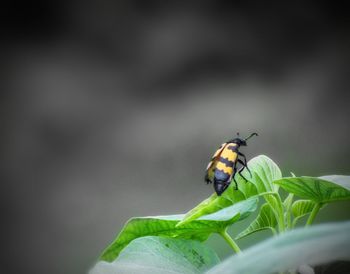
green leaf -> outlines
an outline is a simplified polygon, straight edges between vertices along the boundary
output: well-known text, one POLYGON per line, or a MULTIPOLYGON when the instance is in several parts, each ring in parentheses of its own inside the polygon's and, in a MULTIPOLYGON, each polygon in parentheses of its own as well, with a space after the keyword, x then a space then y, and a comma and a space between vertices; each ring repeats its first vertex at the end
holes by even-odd
MULTIPOLYGON (((283 202, 284 212, 284 220, 286 228, 288 229, 292 227, 291 216, 291 211, 294 195, 295 194, 290 193, 283 202)), ((293 176, 295 176, 294 173, 293 176)))
POLYGON ((283 205, 286 211, 290 210, 290 208, 291 208, 294 196, 294 194, 290 193, 283 202, 283 205))
POLYGON ((328 175, 326 176, 322 176, 318 178, 320 178, 327 181, 332 182, 343 187, 344 188, 350 191, 350 176, 340 175, 328 175))
POLYGON ((265 155, 261 155, 254 158, 248 162, 248 166, 252 173, 252 177, 246 168, 242 173, 245 178, 250 182, 255 185, 258 193, 271 192, 278 192, 278 186, 274 185, 273 181, 280 179, 282 177, 281 172, 279 168, 275 162, 265 155))
POLYGON ((316 204, 312 201, 308 200, 298 200, 293 203, 292 208, 293 216, 296 218, 300 218, 310 213, 315 205, 316 204))
POLYGON ((196 219, 201 216, 215 212, 238 202, 244 200, 262 193, 271 192, 276 192, 279 188, 271 182, 281 178, 281 172, 277 165, 267 156, 261 155, 254 158, 248 162, 248 166, 251 171, 252 175, 245 169, 242 173, 244 177, 249 181, 247 182, 237 173, 235 177, 238 183, 238 190, 235 189, 235 183, 232 181, 230 185, 227 189, 221 196, 217 196, 216 192, 187 213, 182 221, 177 225, 180 226, 196 219))
POLYGON ((202 273, 220 262, 216 253, 208 247, 198 241, 151 236, 140 238, 133 241, 122 251, 120 255, 115 261, 110 263, 106 262, 98 262, 92 270, 90 274, 138 273, 149 274, 182 273, 195 274, 202 273))
POLYGON ((288 192, 293 193, 301 198, 311 200, 317 203, 326 203, 343 200, 350 200, 350 188, 348 188, 348 184, 350 180, 350 176, 328 176, 319 178, 315 177, 308 177, 304 176, 302 177, 289 177, 283 178, 273 182, 278 185, 279 185, 288 192))
POLYGON ((308 200, 298 200, 294 202, 292 206, 292 211, 294 218, 293 222, 293 226, 295 226, 295 225, 299 219, 306 215, 310 214, 313 209, 315 205, 315 202, 308 200))
POLYGON ((128 221, 117 237, 105 251, 104 251, 99 259, 111 262, 118 256, 121 250, 133 240, 140 237, 149 236, 166 236, 170 237, 203 241, 207 239, 211 233, 220 232, 230 225, 247 217, 251 213, 255 211, 257 206, 258 199, 253 197, 249 199, 242 201, 215 213, 202 216, 197 220, 179 227, 176 226, 180 220, 185 216, 183 215, 175 215, 163 216, 143 217, 133 218, 128 221))
POLYGON ((264 196, 265 200, 270 206, 273 213, 275 214, 276 218, 278 218, 279 214, 283 212, 283 205, 281 201, 280 202, 280 198, 279 194, 274 195, 270 194, 265 194, 264 196), (275 196, 279 195, 278 196, 278 197, 275 196))
POLYGON ((260 210, 259 214, 255 220, 250 224, 248 228, 247 228, 236 237, 236 239, 239 239, 249 235, 255 232, 256 232, 269 229, 275 234, 276 232, 275 228, 277 224, 277 220, 273 211, 270 205, 266 203, 260 208, 260 210))
POLYGON ((210 274, 262 274, 275 273, 297 268, 301 265, 307 264, 311 265, 322 264, 337 260, 350 260, 350 254, 349 250, 350 240, 349 234, 350 226, 350 222, 318 225, 307 228, 292 230, 270 239, 252 247, 237 255, 232 256, 205 273, 210 274))
POLYGON ((278 221, 277 220, 278 228, 279 232, 283 232, 285 229, 285 223, 284 206, 282 202, 281 198, 278 192, 277 192, 273 194, 265 194, 263 195, 265 200, 270 206, 271 210, 275 216, 275 217, 278 221))
POLYGON ((228 189, 220 196, 219 195, 218 197, 216 193, 213 194, 208 198, 203 201, 194 208, 184 215, 184 218, 179 222, 178 226, 181 226, 190 222, 200 217, 201 216, 213 213, 233 205, 233 204, 238 202, 244 200, 244 196, 239 189, 235 195, 236 199, 233 200, 229 199, 229 198, 226 192, 230 190, 231 192, 232 185, 230 185, 228 189))

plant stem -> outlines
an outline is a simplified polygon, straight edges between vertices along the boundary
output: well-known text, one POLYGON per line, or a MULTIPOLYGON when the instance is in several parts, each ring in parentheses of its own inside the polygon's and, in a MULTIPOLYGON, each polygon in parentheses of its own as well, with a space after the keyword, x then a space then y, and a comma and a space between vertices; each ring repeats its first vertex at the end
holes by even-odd
POLYGON ((292 228, 292 224, 290 211, 288 210, 286 213, 286 229, 288 230, 292 228))
POLYGON ((283 233, 285 230, 285 222, 284 218, 283 209, 279 209, 279 214, 278 212, 279 217, 278 222, 279 233, 283 233))
POLYGON ((285 207, 285 212, 286 210, 285 217, 285 222, 286 230, 288 230, 292 228, 292 223, 291 212, 291 208, 293 201, 294 194, 290 193, 288 196, 288 201, 285 207))
POLYGON ((224 230, 219 233, 225 240, 236 253, 240 253, 241 251, 239 247, 236 243, 227 232, 226 228, 225 230, 224 230))
POLYGON ((276 217, 278 221, 278 229, 279 233, 283 233, 285 231, 285 227, 284 212, 283 204, 280 197, 278 193, 273 193, 274 197, 276 197, 277 206, 276 211, 277 209, 277 215, 276 217))
POLYGON ((315 217, 320 209, 322 205, 321 203, 316 203, 313 208, 312 212, 311 212, 309 217, 307 221, 305 226, 310 226, 313 222, 315 217))

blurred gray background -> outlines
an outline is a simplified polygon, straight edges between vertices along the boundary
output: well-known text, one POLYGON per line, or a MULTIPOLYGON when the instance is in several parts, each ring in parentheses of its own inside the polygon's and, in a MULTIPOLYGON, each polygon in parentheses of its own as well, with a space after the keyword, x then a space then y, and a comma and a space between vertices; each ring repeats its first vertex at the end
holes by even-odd
MULTIPOLYGON (((284 3, 212 1, 186 1, 186 3, 158 1, 51 1, 25 2, 12 1, 2 8, 1 94, 2 164, 1 204, 5 212, 2 228, 4 233, 1 273, 85 273, 95 262, 100 253, 113 239, 130 217, 138 216, 184 213, 214 191, 203 182, 205 166, 218 145, 239 133, 244 136, 255 131, 261 136, 250 140, 248 147, 242 149, 249 159, 260 154, 266 154, 277 162, 286 176, 291 171, 298 175, 350 174, 349 71, 349 17, 344 5, 333 2, 315 5, 302 1, 289 1, 284 3)), ((323 209, 316 222, 350 218, 349 203, 340 203, 323 209)), ((230 254, 229 247, 214 235, 209 241, 222 258, 230 254)), ((269 235, 263 233, 238 242, 244 248, 269 235)), ((243 224, 230 232, 234 234, 247 224, 243 224)))

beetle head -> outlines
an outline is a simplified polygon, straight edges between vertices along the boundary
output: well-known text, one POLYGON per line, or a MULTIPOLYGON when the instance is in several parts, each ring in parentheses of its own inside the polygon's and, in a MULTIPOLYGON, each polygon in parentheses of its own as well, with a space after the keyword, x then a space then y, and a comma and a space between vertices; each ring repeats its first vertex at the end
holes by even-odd
POLYGON ((233 139, 228 142, 232 143, 236 143, 239 146, 247 146, 247 142, 246 141, 255 135, 255 136, 259 136, 258 135, 257 133, 252 133, 251 135, 244 139, 239 138, 239 133, 237 133, 237 135, 238 137, 233 139))
POLYGON ((233 143, 234 143, 238 145, 239 146, 247 146, 247 144, 245 140, 240 138, 234 138, 236 139, 232 139, 232 140, 228 142, 233 143))

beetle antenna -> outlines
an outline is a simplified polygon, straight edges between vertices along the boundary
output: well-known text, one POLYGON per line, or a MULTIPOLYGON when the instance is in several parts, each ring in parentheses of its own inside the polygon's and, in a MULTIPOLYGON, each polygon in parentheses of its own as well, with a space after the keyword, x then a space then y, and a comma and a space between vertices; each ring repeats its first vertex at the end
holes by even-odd
POLYGON ((255 136, 259 136, 258 135, 257 133, 252 133, 250 136, 245 139, 245 141, 246 141, 255 135, 255 136))

